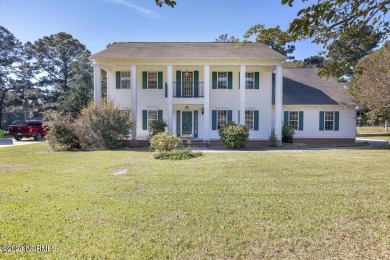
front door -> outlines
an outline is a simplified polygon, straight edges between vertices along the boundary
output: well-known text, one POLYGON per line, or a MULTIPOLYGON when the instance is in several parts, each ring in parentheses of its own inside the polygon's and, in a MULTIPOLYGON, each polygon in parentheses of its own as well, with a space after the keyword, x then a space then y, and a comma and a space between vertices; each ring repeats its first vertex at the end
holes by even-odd
POLYGON ((193 73, 187 71, 182 73, 182 77, 183 91, 182 96, 185 97, 192 97, 193 95, 193 90, 192 86, 193 80, 193 73))
POLYGON ((181 136, 184 137, 193 137, 193 111, 182 111, 181 130, 181 136))

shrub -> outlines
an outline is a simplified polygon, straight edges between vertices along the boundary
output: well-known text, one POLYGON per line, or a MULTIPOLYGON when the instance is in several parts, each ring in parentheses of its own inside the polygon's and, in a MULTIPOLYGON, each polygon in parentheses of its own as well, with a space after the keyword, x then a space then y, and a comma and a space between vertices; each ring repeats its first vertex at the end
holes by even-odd
POLYGON ((153 155, 155 159, 168 160, 182 160, 194 158, 204 155, 200 152, 195 152, 188 150, 173 150, 169 151, 159 151, 153 155))
POLYGON ((284 125, 282 129, 282 142, 287 143, 292 143, 293 141, 293 137, 295 133, 294 129, 289 126, 291 125, 284 125))
POLYGON ((165 129, 167 126, 167 124, 165 120, 154 120, 150 122, 148 127, 149 131, 150 137, 152 137, 157 134, 165 131, 165 129))
POLYGON ((121 110, 112 102, 110 101, 106 103, 103 103, 101 107, 90 106, 90 107, 83 109, 79 118, 80 127, 77 127, 81 143, 83 147, 87 147, 101 149, 119 149, 122 145, 122 141, 125 140, 129 137, 132 124, 130 117, 130 109, 121 110))
POLYGON ((49 120, 48 123, 50 131, 47 137, 50 146, 55 150, 95 149, 116 149, 122 147, 122 140, 123 140, 129 137, 130 130, 132 123, 130 119, 130 110, 121 110, 111 102, 107 102, 100 107, 91 106, 82 110, 81 114, 77 118, 73 118, 69 115, 62 115, 57 112, 48 113, 47 116, 49 120))
POLYGON ((240 125, 237 124, 233 122, 230 122, 226 124, 226 125, 219 129, 219 135, 222 143, 231 148, 241 148, 245 146, 248 140, 249 136, 249 130, 246 126, 240 125))
POLYGON ((62 115, 58 112, 51 112, 46 114, 48 121, 46 122, 50 130, 46 137, 50 146, 54 150, 71 150, 80 149, 81 147, 79 139, 76 133, 76 129, 74 123, 74 118, 70 114, 62 115))
POLYGON ((173 136, 166 132, 162 132, 155 135, 150 139, 150 148, 154 150, 161 151, 169 151, 177 148, 181 148, 182 146, 182 142, 180 138, 178 137, 173 136))
POLYGON ((276 135, 274 131, 272 131, 269 137, 268 142, 269 140, 269 145, 272 147, 276 147, 277 145, 277 139, 276 135))
POLYGON ((6 131, 1 129, 0 130, 0 138, 3 138, 6 131))

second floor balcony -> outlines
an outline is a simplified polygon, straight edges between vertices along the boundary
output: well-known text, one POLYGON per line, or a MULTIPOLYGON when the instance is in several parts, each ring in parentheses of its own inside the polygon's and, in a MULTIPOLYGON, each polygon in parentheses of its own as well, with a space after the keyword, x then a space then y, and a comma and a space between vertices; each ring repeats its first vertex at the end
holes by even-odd
MULTIPOLYGON (((204 96, 204 83, 202 82, 173 82, 173 97, 176 98, 203 98, 204 96)), ((168 97, 168 85, 166 82, 165 87, 165 97, 168 97)))

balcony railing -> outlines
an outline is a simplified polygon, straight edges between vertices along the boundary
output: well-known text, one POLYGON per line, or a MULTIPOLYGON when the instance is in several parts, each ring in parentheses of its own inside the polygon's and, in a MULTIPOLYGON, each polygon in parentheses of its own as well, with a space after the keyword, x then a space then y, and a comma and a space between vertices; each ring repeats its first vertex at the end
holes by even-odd
MULTIPOLYGON (((204 86, 203 82, 173 82, 173 97, 178 98, 203 98, 204 96, 204 86)), ((168 95, 168 86, 166 82, 165 87, 165 97, 169 96, 168 95)))

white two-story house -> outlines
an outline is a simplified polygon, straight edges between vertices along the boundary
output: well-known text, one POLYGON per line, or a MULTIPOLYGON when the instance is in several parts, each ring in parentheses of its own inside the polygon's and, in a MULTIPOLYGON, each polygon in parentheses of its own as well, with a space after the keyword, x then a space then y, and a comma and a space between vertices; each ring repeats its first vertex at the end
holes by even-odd
POLYGON ((102 102, 101 77, 101 69, 107 71, 107 98, 113 100, 122 108, 130 108, 134 125, 131 134, 132 144, 140 144, 149 137, 148 126, 152 120, 161 119, 166 120, 169 132, 184 139, 194 139, 208 144, 219 142, 218 129, 230 120, 250 127, 250 144, 259 144, 267 142, 272 131, 276 133, 278 140, 281 141, 282 125, 288 123, 296 130, 295 138, 301 142, 309 141, 326 142, 353 142, 355 138, 355 105, 343 87, 333 80, 323 80, 318 78, 315 69, 283 69, 284 56, 261 43, 249 43, 243 46, 232 43, 139 43, 117 43, 107 49, 90 56, 94 64, 94 99, 96 106, 102 102))

